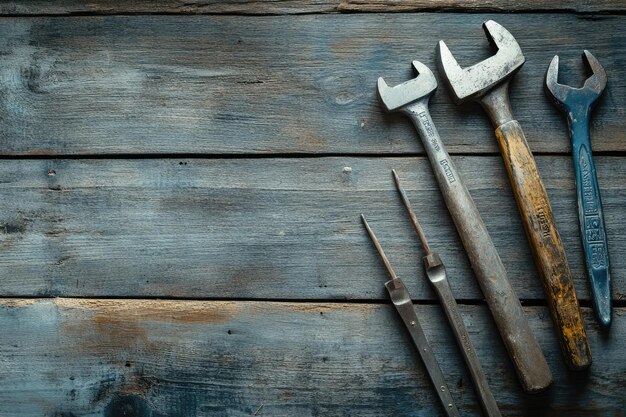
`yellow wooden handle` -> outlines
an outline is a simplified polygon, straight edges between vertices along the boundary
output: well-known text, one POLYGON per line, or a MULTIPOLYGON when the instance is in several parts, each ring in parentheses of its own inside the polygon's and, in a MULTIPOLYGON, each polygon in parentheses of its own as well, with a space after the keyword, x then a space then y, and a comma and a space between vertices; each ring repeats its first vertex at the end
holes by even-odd
POLYGON ((583 320, 565 253, 554 219, 546 190, 541 179, 534 159, 519 123, 514 120, 499 126, 495 131, 504 161, 538 271, 542 281, 548 304, 566 362, 570 368, 580 370, 590 366, 592 359, 583 320))

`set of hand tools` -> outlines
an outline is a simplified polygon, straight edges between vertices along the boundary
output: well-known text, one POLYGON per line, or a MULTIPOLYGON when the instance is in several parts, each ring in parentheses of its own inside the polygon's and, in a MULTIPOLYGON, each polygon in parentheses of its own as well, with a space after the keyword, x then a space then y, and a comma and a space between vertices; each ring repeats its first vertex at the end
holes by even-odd
MULTIPOLYGON (((591 353, 571 274, 547 193, 519 122, 514 119, 508 96, 509 81, 526 61, 515 38, 503 27, 492 20, 482 24, 488 38, 497 49, 496 54, 468 68, 461 68, 443 41, 438 44, 439 71, 448 86, 452 99, 458 104, 468 101, 479 101, 491 120, 536 266, 540 276, 565 363, 573 370, 587 369, 591 364, 591 353)), ((552 383, 551 371, 528 322, 492 240, 470 195, 443 144, 428 110, 429 99, 438 86, 435 76, 424 64, 413 60, 412 65, 418 77, 393 87, 388 86, 382 77, 378 79, 378 95, 386 111, 403 113, 410 118, 418 131, 438 184, 480 286, 523 389, 529 393, 541 392, 552 383)), ((581 89, 558 84, 558 56, 554 57, 548 69, 545 82, 547 94, 566 115, 572 141, 581 234, 596 315, 601 326, 608 328, 611 322, 611 285, 607 244, 599 189, 592 157, 589 130, 590 112, 606 85, 607 77, 602 67, 591 53, 584 51, 583 57, 593 73, 581 89)), ((487 416, 501 416, 460 314, 441 259, 429 246, 397 173, 393 171, 394 182, 425 252, 424 263, 426 274, 440 301, 471 375, 476 392, 487 416)), ((410 296, 401 279, 396 276, 374 233, 362 214, 362 220, 391 277, 385 286, 416 347, 448 416, 459 415, 440 368, 421 328, 410 296)))

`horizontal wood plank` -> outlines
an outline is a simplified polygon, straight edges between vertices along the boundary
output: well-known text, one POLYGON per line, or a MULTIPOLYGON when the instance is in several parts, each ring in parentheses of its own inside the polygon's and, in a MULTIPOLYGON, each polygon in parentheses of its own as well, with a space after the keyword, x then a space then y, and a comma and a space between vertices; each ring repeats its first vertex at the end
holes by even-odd
MULTIPOLYGON (((55 300, 3 299, 0 303, 0 318, 4 336, 0 348, 0 413, 5 417, 44 416, 152 417, 157 416, 319 416, 323 415, 396 416, 443 416, 430 383, 391 306, 371 304, 98 300, 59 299, 55 300)), ((594 360, 589 374, 567 372, 562 361, 546 307, 525 308, 531 325, 545 353, 554 376, 554 386, 545 394, 530 396, 523 394, 485 306, 461 306, 461 311, 503 416, 576 416, 618 417, 626 405, 622 390, 626 382, 626 309, 617 308, 611 333, 600 335, 589 310, 584 309, 594 360)), ((463 416, 481 416, 471 383, 439 306, 419 306, 416 311, 445 375, 452 394, 463 416)))
POLYGON ((195 14, 291 14, 314 13, 355 12, 399 12, 452 10, 457 11, 500 11, 505 12, 540 11, 605 12, 626 11, 626 3, 618 0, 581 1, 568 1, 564 0, 550 1, 541 0, 519 1, 491 0, 486 1, 436 0, 282 0, 231 1, 219 0, 136 0, 132 1, 116 0, 101 0, 95 1, 73 0, 52 1, 40 0, 14 0, 0 4, 0 15, 12 16, 17 15, 30 15, 113 14, 140 13, 195 14))
MULTIPOLYGON (((503 15, 430 13, 422 14, 385 14, 276 16, 145 16, 9 18, 0 27, 0 155, 142 154, 286 154, 401 154, 423 152, 410 121, 400 115, 384 115, 376 99, 375 82, 380 75, 395 84, 410 78, 410 61, 417 58, 434 69, 436 41, 445 38, 462 65, 469 65, 492 54, 479 24, 492 17, 508 28, 518 40, 528 60, 512 85, 512 104, 534 152, 568 152, 570 147, 564 120, 543 94, 543 77, 553 54, 561 54, 561 81, 576 84, 583 82, 581 52, 589 48, 606 68, 610 82, 592 120, 592 140, 595 151, 626 151, 626 135, 623 125, 626 103, 626 69, 622 57, 626 55, 626 16, 612 15, 593 17, 564 14, 503 15)), ((451 153, 497 152, 493 130, 478 105, 454 106, 443 86, 431 100, 432 117, 451 153)))
MULTIPOLYGON (((0 294, 19 296, 132 296, 279 299, 387 299, 382 284, 388 276, 359 222, 359 213, 366 213, 399 275, 404 277, 415 299, 434 299, 421 267, 422 249, 396 194, 389 170, 398 169, 433 248, 439 251, 447 266, 455 296, 464 299, 482 298, 426 158, 331 158, 74 160, 4 160, 0 166, 0 294)), ((500 156, 453 157, 481 213, 519 296, 524 299, 544 299, 500 156)), ((548 190, 581 300, 589 297, 579 236, 573 174, 569 156, 541 156, 536 159, 548 190)), ((622 157, 597 157, 596 162, 604 205, 616 300, 626 296, 626 236, 622 222, 626 211, 626 165, 622 157)))

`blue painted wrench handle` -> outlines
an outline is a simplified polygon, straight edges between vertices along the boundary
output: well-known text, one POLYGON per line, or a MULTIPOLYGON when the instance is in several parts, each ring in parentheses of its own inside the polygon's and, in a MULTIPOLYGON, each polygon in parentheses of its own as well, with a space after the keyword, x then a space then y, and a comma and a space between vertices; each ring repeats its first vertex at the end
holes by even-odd
POLYGON ((579 116, 574 115, 567 118, 571 134, 578 203, 579 221, 587 271, 590 282, 595 310, 600 324, 607 329, 610 325, 612 316, 611 283, 609 269, 609 262, 608 247, 603 215, 602 203, 590 144, 589 123, 589 113, 579 116))

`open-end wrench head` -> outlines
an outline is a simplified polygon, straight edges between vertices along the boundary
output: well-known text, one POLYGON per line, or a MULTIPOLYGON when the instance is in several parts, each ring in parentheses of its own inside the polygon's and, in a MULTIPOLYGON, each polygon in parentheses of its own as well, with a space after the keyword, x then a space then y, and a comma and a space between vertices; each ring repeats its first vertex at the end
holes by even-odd
POLYGON ((434 75, 430 69, 419 61, 413 61, 412 64, 417 77, 391 88, 382 77, 378 77, 377 87, 379 97, 385 108, 389 112, 395 111, 411 103, 429 96, 437 89, 437 82, 434 75))
POLYGON ((585 49, 583 55, 583 60, 592 73, 581 88, 576 88, 566 85, 558 83, 558 79, 559 59, 558 55, 554 56, 547 70, 545 84, 548 95, 555 103, 558 106, 566 109, 574 105, 582 105, 590 108, 598 99, 606 86, 607 78, 605 70, 593 55, 585 49))
POLYGON ((468 68, 461 68, 444 41, 440 41, 438 47, 438 61, 439 67, 449 87, 453 100, 458 104, 463 102, 480 98, 489 90, 516 72, 523 64, 525 60, 519 45, 513 36, 504 27, 492 20, 483 23, 483 28, 491 45, 497 48, 496 54, 468 68))

